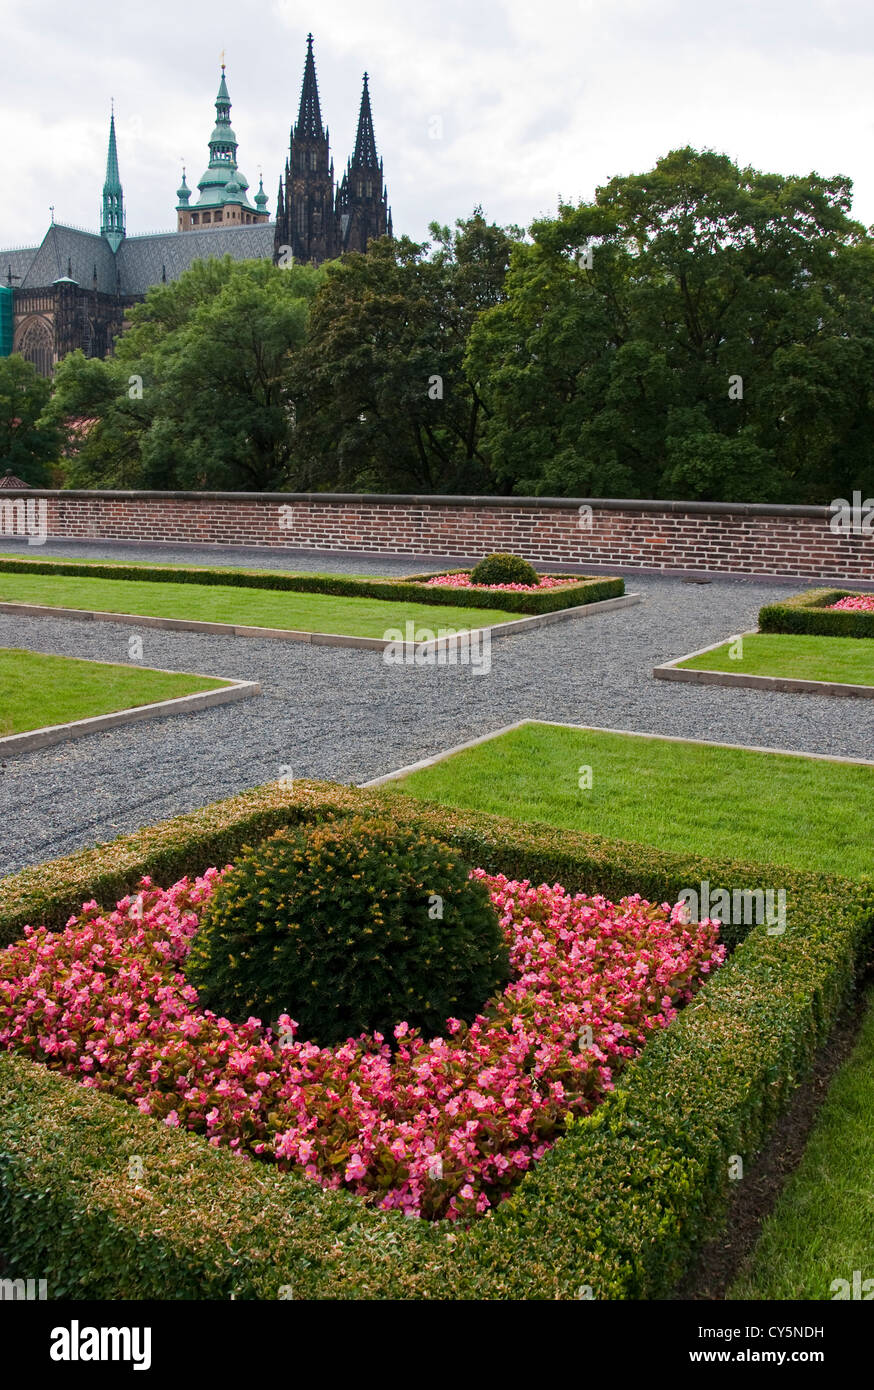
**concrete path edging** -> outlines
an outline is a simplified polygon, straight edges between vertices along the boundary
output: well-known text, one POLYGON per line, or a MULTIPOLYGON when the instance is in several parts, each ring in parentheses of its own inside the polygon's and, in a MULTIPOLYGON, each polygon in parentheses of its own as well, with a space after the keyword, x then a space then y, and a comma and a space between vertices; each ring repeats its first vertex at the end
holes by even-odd
MULTIPOLYGON (((0 756, 34 750, 65 742, 109 729, 149 720, 160 719, 178 714, 194 713, 207 708, 233 703, 259 695, 262 687, 258 681, 241 681, 212 676, 203 679, 227 679, 227 684, 219 688, 196 692, 183 696, 128 708, 84 719, 0 737, 0 756)), ((199 673, 182 673, 161 668, 136 666, 138 670, 190 675, 198 679, 199 673)), ((93 664, 118 665, 94 660, 93 664)))
MULTIPOLYGON (((794 693, 853 698, 874 699, 874 686, 787 677, 776 677, 750 674, 679 668, 679 663, 721 648, 735 638, 728 638, 655 667, 652 673, 655 678, 692 684, 754 689, 782 693, 794 693)), ((758 635, 758 628, 736 635, 742 637, 758 635)))
MULTIPOLYGON (((18 616, 57 617, 75 620, 113 622, 126 625, 171 630, 302 642, 330 646, 382 651, 397 644, 390 639, 376 638, 171 618, 10 602, 1 602, 0 611, 18 616)), ((635 593, 542 614, 528 616, 505 623, 460 630, 451 637, 439 637, 420 643, 403 643, 405 655, 409 651, 427 653, 469 646, 471 633, 488 633, 491 639, 526 631, 558 622, 590 616, 597 613, 633 606, 643 601, 643 595, 635 593)), ((443 605, 434 605, 436 618, 443 605)))
POLYGON ((604 733, 643 739, 692 744, 699 746, 809 759, 852 765, 874 766, 874 760, 778 748, 738 744, 629 730, 579 725, 557 721, 533 719, 523 719, 442 751, 434 755, 360 784, 361 789, 377 787, 390 782, 405 779, 408 775, 446 760, 454 755, 528 725, 538 725, 590 733, 604 733))

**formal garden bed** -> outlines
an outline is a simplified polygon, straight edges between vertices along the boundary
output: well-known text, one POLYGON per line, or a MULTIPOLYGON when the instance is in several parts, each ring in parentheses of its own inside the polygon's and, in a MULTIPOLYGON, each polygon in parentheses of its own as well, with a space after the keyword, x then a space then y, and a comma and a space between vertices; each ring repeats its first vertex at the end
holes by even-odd
MULTIPOLYGON (((0 612, 129 623, 179 630, 189 630, 379 650, 387 661, 469 659, 473 645, 549 623, 586 616, 608 608, 640 602, 640 595, 625 595, 622 579, 580 580, 559 585, 444 587, 423 582, 356 579, 345 576, 279 574, 275 571, 250 571, 0 559, 0 612)), ((495 555, 482 561, 511 562, 527 571, 531 568, 515 557, 495 555)))
POLYGON ((874 637, 874 594, 859 592, 847 589, 822 587, 764 606, 759 613, 759 628, 762 633, 778 633, 846 637, 874 637))
POLYGON ((780 692, 850 696, 874 699, 874 646, 848 637, 751 632, 742 634, 693 654, 656 667, 653 674, 658 678, 702 684, 714 684, 773 690, 780 692))
MULTIPOLYGON (((179 1128, 128 1104, 12 1051, 0 1055, 0 1244, 14 1273, 25 1265, 46 1271, 53 1285, 82 1297, 239 1297, 274 1297, 286 1286, 298 1297, 460 1298, 657 1297, 666 1295, 726 1212, 731 1154, 754 1155, 849 993, 870 936, 870 894, 852 879, 783 867, 780 878, 790 902, 791 929, 772 936, 764 926, 726 922, 719 933, 730 955, 674 1018, 671 990, 653 1003, 646 1047, 624 1062, 615 1086, 590 1107, 604 1076, 579 1061, 589 1042, 517 1061, 516 1080, 542 1065, 541 1102, 558 1126, 532 1143, 532 1162, 505 1201, 492 1169, 488 1189, 499 1199, 472 1220, 482 1190, 458 1196, 455 1220, 407 1220, 352 1191, 372 1169, 357 1148, 335 1157, 342 1175, 323 1186, 297 1171, 312 1155, 290 1145, 291 1172, 239 1157, 185 1129, 180 1104, 203 1116, 235 1106, 232 1086, 206 1111, 196 1083, 175 1107, 179 1128), (565 1068, 558 1095, 552 1064, 565 1068)), ((523 975, 536 987, 549 934, 537 946, 537 968, 527 972, 534 940, 523 920, 568 924, 575 913, 589 916, 586 941, 621 943, 664 928, 681 892, 702 878, 742 891, 772 870, 728 857, 709 858, 419 802, 402 792, 302 783, 291 789, 271 785, 3 881, 0 887, 0 938, 14 947, 5 957, 7 978, 25 979, 11 964, 35 949, 27 925, 55 932, 43 964, 77 951, 81 999, 68 987, 62 1006, 87 1017, 86 976, 105 973, 94 924, 133 949, 141 932, 164 955, 150 988, 193 1031, 193 1004, 164 978, 192 933, 187 898, 220 893, 203 872, 241 859, 285 826, 329 837, 349 816, 390 817, 398 835, 436 840, 477 869, 481 891, 496 894, 523 975), (571 901, 577 893, 624 905, 625 938, 610 907, 571 901), (201 875, 200 885, 159 894, 141 879, 166 887, 201 875), (534 900, 524 883, 563 885, 534 900)), ((393 1058, 370 1050, 371 1084, 385 1088, 385 1068, 432 1068, 416 1082, 427 1093, 445 1050, 470 1044, 474 1025, 433 1045, 396 1037, 393 1058)), ((212 1059, 239 1079, 263 1064, 263 1040, 244 1019, 233 1034, 215 1022, 212 1059)), ((296 1038, 286 1017, 286 1056, 272 1049, 273 1066, 313 1068, 316 1054, 296 1038)), ((489 1115, 489 1068, 465 1094, 479 1116, 489 1115)), ((680 996, 690 988, 686 959, 674 954, 680 996)), ((553 1027, 561 1017, 547 991, 539 1000, 553 1027)), ((716 963, 710 938, 698 947, 697 961, 716 963)), ((253 1073, 262 1095, 275 1083, 264 1068, 253 1073)), ((484 1029, 500 1026, 499 988, 484 1029)), ((148 1031, 159 1021, 149 1005, 138 1015, 148 1031)), ((130 1043, 103 1036, 108 1055, 130 1043)), ((33 1031, 50 1045, 52 1031, 42 1022, 33 1031)), ((122 1084, 134 1089, 144 1076, 124 1074, 122 1084)), ((262 1142, 244 1122, 245 1143, 262 1142)), ((131 976, 143 990, 142 965, 131 976)))
MULTIPOLYGON (((52 590, 39 583, 38 576, 168 587, 173 592, 173 612, 177 616, 207 617, 221 612, 221 621, 241 622, 227 603, 250 603, 245 612, 271 618, 260 625, 271 626, 276 614, 290 613, 287 599, 278 603, 274 596, 293 594, 338 599, 376 600, 406 607, 404 618, 411 617, 410 606, 444 607, 465 612, 441 616, 441 622, 462 621, 468 626, 505 621, 512 617, 540 615, 622 597, 626 591, 623 578, 546 576, 551 582, 545 586, 510 588, 485 585, 434 584, 432 574, 397 579, 361 576, 285 572, 231 567, 167 566, 150 563, 117 563, 44 559, 39 560, 0 556, 0 598, 23 596, 23 602, 62 602, 60 586, 52 590), (230 588, 236 591, 230 601, 209 593, 210 589, 230 588), (181 585, 196 586, 200 591, 195 599, 177 589, 181 585), (259 607, 257 595, 240 595, 239 590, 262 590, 264 607, 259 607), (26 576, 33 576, 33 588, 27 587, 26 576)), ((154 611, 155 601, 138 586, 135 597, 154 611)), ((100 594, 117 605, 104 585, 100 594)), ((361 635, 373 635, 373 626, 361 629, 361 635)), ((311 611, 302 599, 300 613, 311 611)), ((165 603, 159 611, 171 614, 165 603)), ((343 612, 355 613, 353 606, 343 612)))
POLYGON ((185 712, 254 695, 261 689, 256 682, 243 682, 135 665, 126 665, 46 654, 18 648, 0 648, 0 751, 16 751, 62 741, 118 724, 185 712))
POLYGON ((663 680, 753 688, 782 692, 874 698, 874 647, 855 639, 874 637, 874 595, 839 588, 817 588, 764 607, 759 612, 759 631, 746 632, 656 667, 653 674, 663 680))

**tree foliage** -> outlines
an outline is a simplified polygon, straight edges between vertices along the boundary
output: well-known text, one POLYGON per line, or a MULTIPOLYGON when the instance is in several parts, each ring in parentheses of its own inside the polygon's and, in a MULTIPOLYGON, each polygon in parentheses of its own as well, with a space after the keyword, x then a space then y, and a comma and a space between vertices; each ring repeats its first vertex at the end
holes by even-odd
POLYGON ((429 243, 381 239, 320 269, 212 261, 194 266, 174 284, 155 288, 135 311, 111 361, 97 363, 74 353, 58 367, 51 416, 97 420, 70 460, 68 482, 91 486, 499 493, 812 502, 874 491, 874 238, 851 217, 851 184, 845 177, 775 175, 740 167, 724 154, 675 150, 645 174, 615 177, 587 201, 536 221, 529 235, 488 222, 480 208, 451 228, 431 224, 429 243))
POLYGON ((91 415, 97 420, 72 461, 68 479, 75 485, 189 489, 272 490, 287 484, 294 449, 296 353, 306 337, 309 305, 322 276, 309 267, 276 268, 268 262, 233 262, 228 258, 196 263, 173 284, 156 287, 130 313, 131 322, 112 359, 98 362, 73 353, 57 368, 53 410, 57 419, 91 415))
POLYGON ((479 317, 471 335, 466 368, 482 382, 489 413, 484 439, 496 480, 510 491, 539 494, 822 502, 851 487, 874 488, 871 379, 874 362, 874 243, 849 216, 851 186, 844 178, 789 178, 739 168, 724 154, 673 151, 648 174, 613 179, 593 200, 534 224, 531 244, 516 247, 507 281, 507 300, 479 317))
POLYGON ((0 359, 0 471, 7 470, 32 486, 47 486, 51 481, 49 467, 57 458, 61 440, 57 430, 42 420, 50 395, 50 383, 39 375, 33 365, 17 353, 0 359))

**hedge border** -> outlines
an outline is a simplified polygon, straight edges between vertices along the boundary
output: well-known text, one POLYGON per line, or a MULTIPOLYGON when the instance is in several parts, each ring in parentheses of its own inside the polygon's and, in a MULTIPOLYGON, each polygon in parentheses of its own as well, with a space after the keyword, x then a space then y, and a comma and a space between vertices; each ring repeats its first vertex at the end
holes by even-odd
POLYGON ((397 790, 364 791, 330 784, 302 783, 289 790, 272 784, 0 883, 0 937, 8 941, 35 907, 59 923, 82 896, 128 890, 142 871, 171 874, 220 862, 238 846, 287 822, 376 807, 436 831, 484 868, 617 897, 631 890, 663 902, 704 878, 725 888, 786 887, 790 925, 783 936, 768 936, 765 925, 723 933, 734 953, 670 1027, 658 1033, 594 1114, 575 1123, 497 1211, 463 1233, 370 1210, 343 1192, 324 1193, 308 1181, 262 1169, 146 1119, 130 1107, 11 1054, 0 1055, 0 1241, 12 1277, 46 1276, 51 1297, 272 1298, 290 1284, 296 1298, 571 1299, 588 1283, 595 1298, 623 1299, 667 1297, 705 1240, 717 1233, 728 1206, 730 1156, 752 1158, 824 1041, 862 966, 874 923, 872 884, 770 866, 671 854, 653 848, 414 801, 397 790), (143 1155, 145 1175, 139 1187, 126 1175, 131 1155, 143 1155))
POLYGON ((860 592, 849 588, 816 588, 763 607, 759 613, 759 629, 763 632, 795 634, 842 636, 860 638, 874 638, 874 611, 828 611, 828 606, 842 598, 856 595, 860 592))
POLYGON ((427 603, 436 606, 490 608, 530 615, 539 615, 624 595, 625 583, 623 578, 583 576, 560 589, 529 593, 478 589, 462 590, 432 587, 412 579, 365 579, 329 574, 295 574, 283 572, 215 567, 179 567, 145 564, 119 564, 81 561, 27 560, 0 558, 0 572, 22 572, 149 582, 171 582, 313 593, 427 603))

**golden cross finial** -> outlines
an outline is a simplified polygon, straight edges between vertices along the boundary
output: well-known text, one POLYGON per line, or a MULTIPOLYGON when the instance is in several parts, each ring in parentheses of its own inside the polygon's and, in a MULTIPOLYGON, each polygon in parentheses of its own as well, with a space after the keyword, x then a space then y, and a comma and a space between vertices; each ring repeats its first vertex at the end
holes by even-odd
POLYGON ((222 49, 221 56, 221 63, 223 72, 225 68, 225 49, 222 49))

